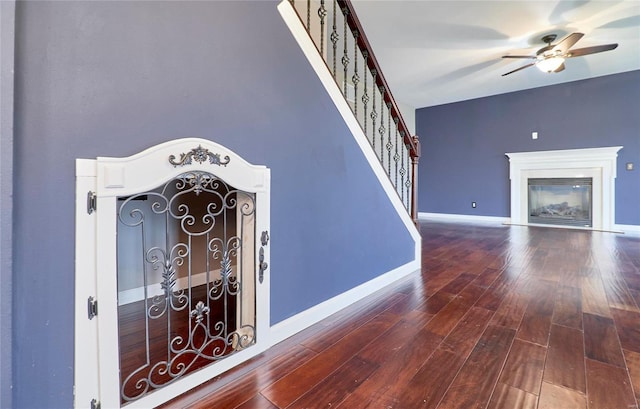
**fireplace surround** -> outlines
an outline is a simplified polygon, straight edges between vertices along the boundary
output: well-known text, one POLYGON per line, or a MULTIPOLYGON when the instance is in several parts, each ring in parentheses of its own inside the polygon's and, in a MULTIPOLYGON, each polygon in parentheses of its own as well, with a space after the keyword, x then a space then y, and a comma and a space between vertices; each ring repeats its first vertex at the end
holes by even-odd
POLYGON ((582 228, 612 231, 615 226, 615 184, 617 160, 617 153, 623 146, 610 147, 526 152, 506 153, 510 162, 510 178, 511 196, 510 203, 512 224, 527 225, 548 225, 544 223, 533 223, 529 222, 528 197, 529 188, 528 179, 575 178, 590 178, 592 182, 592 222, 590 227, 568 226, 562 227, 582 228))

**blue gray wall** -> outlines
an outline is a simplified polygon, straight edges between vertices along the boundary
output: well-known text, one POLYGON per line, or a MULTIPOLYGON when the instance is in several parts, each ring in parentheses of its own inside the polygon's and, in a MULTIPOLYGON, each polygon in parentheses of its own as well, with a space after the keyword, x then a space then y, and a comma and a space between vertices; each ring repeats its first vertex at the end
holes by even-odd
POLYGON ((0 408, 12 408, 12 402, 12 306, 12 260, 13 180, 13 107, 15 16, 15 1, 0 1, 0 408))
POLYGON ((414 243, 389 202, 337 112, 277 12, 275 2, 24 2, 17 3, 16 39, 15 138, 15 187, 13 317, 14 408, 68 408, 72 406, 73 364, 75 158, 94 158, 98 156, 127 156, 158 143, 187 135, 207 138, 227 146, 251 162, 272 168, 271 254, 272 294, 272 323, 276 323, 413 259, 414 243))
POLYGON ((618 146, 625 146, 619 153, 616 186, 616 224, 640 225, 640 70, 625 73, 438 106, 424 108, 416 110, 416 127, 423 146, 419 172, 419 212, 509 217, 510 207, 509 163, 505 153, 514 152, 618 146), (627 161, 635 164, 635 171, 625 171, 627 161), (534 141, 530 134, 536 130, 540 138, 534 141), (477 201, 477 209, 471 209, 471 201, 477 201))

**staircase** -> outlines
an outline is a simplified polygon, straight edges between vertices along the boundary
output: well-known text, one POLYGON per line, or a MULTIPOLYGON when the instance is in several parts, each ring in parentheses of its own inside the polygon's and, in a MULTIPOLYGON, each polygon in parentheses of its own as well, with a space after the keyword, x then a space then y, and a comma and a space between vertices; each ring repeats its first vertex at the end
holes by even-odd
POLYGON ((417 169, 420 153, 420 144, 417 136, 411 136, 391 92, 351 3, 347 0, 288 0, 301 22, 351 110, 368 141, 371 148, 389 179, 402 203, 414 222, 417 223, 417 169))

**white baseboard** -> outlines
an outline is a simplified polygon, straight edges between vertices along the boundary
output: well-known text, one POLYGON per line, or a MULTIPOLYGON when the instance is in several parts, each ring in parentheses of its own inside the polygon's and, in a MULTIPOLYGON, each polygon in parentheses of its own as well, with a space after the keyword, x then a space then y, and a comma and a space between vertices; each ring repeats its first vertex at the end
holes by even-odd
MULTIPOLYGON (((132 289, 120 291, 118 293, 118 306, 140 301, 144 299, 144 287, 138 287, 132 289)), ((161 283, 147 285, 147 298, 165 294, 164 291, 161 287, 161 283)), ((206 283, 206 272, 195 274, 191 276, 191 287, 203 285, 206 283)), ((188 288, 188 277, 184 277, 177 279, 175 286, 176 290, 181 289, 188 288)), ((215 272, 214 270, 211 275, 214 276, 215 272)))
POLYGON ((614 230, 620 231, 626 234, 633 235, 640 235, 640 225, 626 225, 616 224, 614 228, 616 229, 614 230))
POLYGON ((525 227, 540 227, 556 229, 580 230, 591 231, 598 231, 612 233, 624 233, 619 230, 609 230, 595 229, 591 227, 576 226, 557 224, 543 224, 539 223, 531 224, 527 224, 513 223, 507 222, 506 225, 520 226, 525 227))
POLYGON ((420 270, 420 264, 419 260, 414 260, 343 293, 310 308, 272 326, 270 332, 271 344, 274 345, 292 336, 301 331, 358 301, 370 295, 396 281, 412 273, 420 270))
MULTIPOLYGON (((418 216, 420 220, 444 221, 451 222, 476 223, 486 223, 511 224, 510 218, 506 217, 480 216, 436 213, 419 212, 418 216)), ((615 224, 613 229, 609 232, 616 233, 622 233, 630 235, 640 235, 640 225, 629 225, 615 224)), ((590 228, 582 228, 571 226, 549 225, 535 225, 540 226, 556 228, 570 228, 586 230, 594 230, 590 228)))
POLYGON ((417 217, 421 220, 429 220, 457 222, 476 223, 493 223, 504 224, 510 222, 510 218, 506 217, 482 216, 467 215, 455 214, 433 213, 420 212, 417 217))

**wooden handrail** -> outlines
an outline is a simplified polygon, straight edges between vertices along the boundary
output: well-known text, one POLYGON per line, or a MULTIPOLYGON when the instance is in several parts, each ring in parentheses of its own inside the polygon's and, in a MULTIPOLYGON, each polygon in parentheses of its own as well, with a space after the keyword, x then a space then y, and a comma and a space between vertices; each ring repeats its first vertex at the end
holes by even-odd
POLYGON ((366 51, 368 55, 367 64, 370 70, 375 70, 376 74, 376 82, 378 86, 385 88, 384 96, 385 102, 391 105, 391 111, 393 115, 398 118, 398 129, 403 133, 404 143, 408 148, 410 156, 413 158, 419 157, 419 151, 414 140, 418 136, 412 136, 408 129, 404 120, 391 93, 372 48, 358 19, 350 0, 336 0, 341 9, 345 9, 349 12, 342 14, 346 14, 347 24, 351 30, 358 32, 357 43, 361 51, 366 51))

